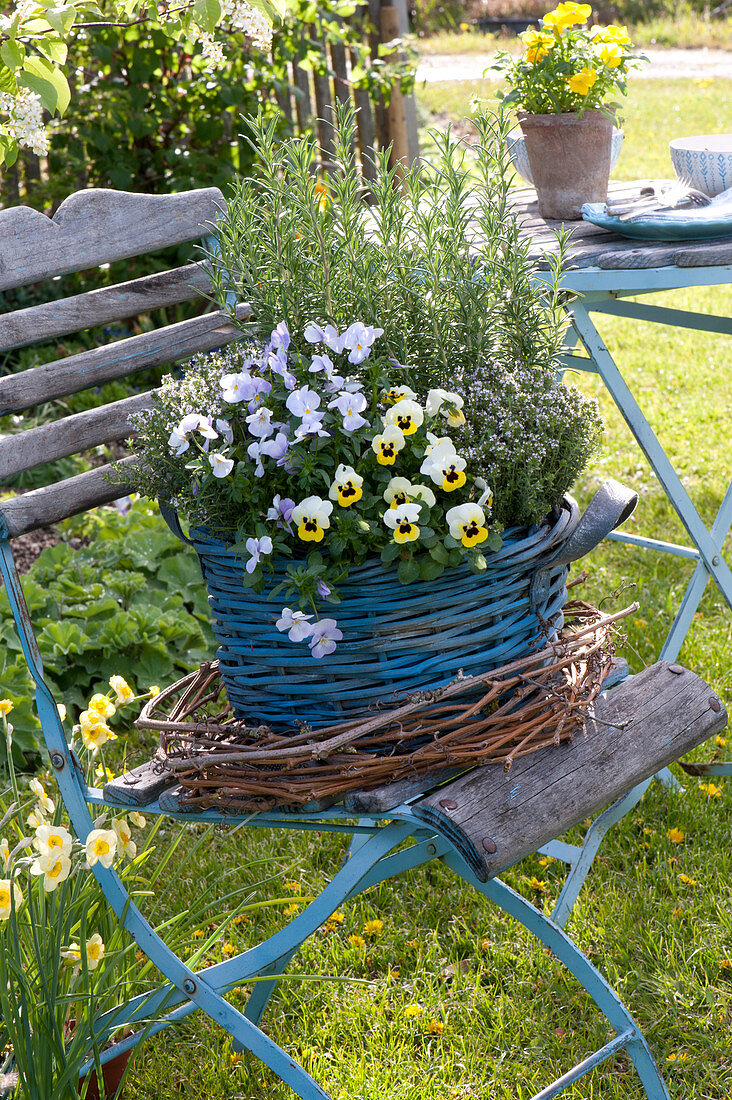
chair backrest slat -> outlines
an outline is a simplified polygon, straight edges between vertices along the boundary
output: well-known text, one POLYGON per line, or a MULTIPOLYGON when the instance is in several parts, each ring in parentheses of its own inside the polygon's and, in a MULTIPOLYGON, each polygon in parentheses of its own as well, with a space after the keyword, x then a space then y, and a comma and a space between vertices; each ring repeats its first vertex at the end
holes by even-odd
MULTIPOLYGON (((56 483, 20 495, 11 500, 2 502, 2 513, 11 538, 60 521, 99 505, 111 502, 127 494, 129 490, 110 480, 111 466, 105 465, 56 483)), ((127 466, 135 461, 134 456, 123 460, 121 464, 127 466)))
POLYGON ((63 397, 117 378, 124 377, 146 368, 172 363, 227 344, 239 338, 242 334, 222 313, 216 312, 177 323, 164 328, 95 348, 0 379, 0 415, 20 412, 47 401, 63 397))
POLYGON ((128 438, 135 435, 128 422, 128 417, 151 407, 152 391, 148 391, 98 408, 71 415, 55 422, 27 430, 19 434, 0 439, 0 478, 7 478, 50 462, 105 444, 128 438))
POLYGON ((207 272, 196 263, 183 267, 146 276, 130 281, 30 307, 0 316, 0 352, 18 348, 140 315, 155 309, 176 304, 193 299, 210 288, 207 272))
POLYGON ((213 223, 225 202, 218 188, 205 188, 197 191, 157 196, 93 189, 76 193, 63 202, 52 218, 27 207, 16 207, 0 211, 0 290, 18 287, 60 275, 91 268, 198 239, 205 235, 205 227, 213 223))

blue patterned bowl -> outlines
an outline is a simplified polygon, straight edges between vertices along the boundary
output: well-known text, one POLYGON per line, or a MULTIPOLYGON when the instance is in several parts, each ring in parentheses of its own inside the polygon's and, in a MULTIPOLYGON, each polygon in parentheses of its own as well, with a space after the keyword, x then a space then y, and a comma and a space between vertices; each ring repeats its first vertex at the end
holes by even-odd
MULTIPOLYGON (((514 168, 520 177, 528 183, 534 185, 524 138, 519 126, 510 131, 507 137, 507 149, 514 168)), ((612 136, 610 169, 613 169, 619 157, 624 135, 623 130, 614 127, 612 136)))
POLYGON ((670 154, 675 174, 681 182, 700 191, 709 196, 713 197, 732 187, 732 134, 712 134, 676 139, 670 142, 670 154))

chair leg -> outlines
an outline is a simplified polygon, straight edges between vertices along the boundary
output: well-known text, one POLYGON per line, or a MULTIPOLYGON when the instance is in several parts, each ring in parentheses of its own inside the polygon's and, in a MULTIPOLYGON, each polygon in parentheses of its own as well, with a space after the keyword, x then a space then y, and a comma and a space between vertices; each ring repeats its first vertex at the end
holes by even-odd
POLYGON ((474 876, 465 862, 455 852, 450 852, 443 860, 453 871, 523 925, 566 966, 590 996, 616 1033, 615 1038, 597 1050, 534 1096, 531 1100, 549 1100, 621 1049, 626 1050, 638 1074, 647 1100, 670 1100, 668 1091, 643 1034, 610 985, 560 927, 496 877, 483 884, 474 876))

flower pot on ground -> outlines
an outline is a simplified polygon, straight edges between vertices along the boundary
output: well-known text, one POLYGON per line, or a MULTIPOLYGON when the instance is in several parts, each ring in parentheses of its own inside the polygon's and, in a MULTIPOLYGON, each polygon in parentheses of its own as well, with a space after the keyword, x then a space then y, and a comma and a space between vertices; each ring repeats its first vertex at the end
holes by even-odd
POLYGON ((606 202, 610 169, 613 119, 601 110, 590 110, 583 113, 529 114, 519 110, 518 119, 524 136, 541 217, 553 220, 580 220, 583 203, 606 202))

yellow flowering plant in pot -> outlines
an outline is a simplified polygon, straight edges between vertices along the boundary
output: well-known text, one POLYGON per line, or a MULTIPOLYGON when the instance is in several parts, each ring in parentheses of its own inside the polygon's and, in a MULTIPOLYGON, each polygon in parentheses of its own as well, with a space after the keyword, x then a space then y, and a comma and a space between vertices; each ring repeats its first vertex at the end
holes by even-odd
POLYGON ((539 201, 539 213, 548 219, 580 219, 582 203, 601 202, 606 200, 616 108, 615 95, 626 95, 628 72, 643 59, 634 56, 627 27, 591 25, 592 6, 567 0, 542 17, 540 30, 532 28, 522 33, 524 49, 518 58, 504 52, 497 55, 495 66, 504 72, 510 88, 502 97, 504 105, 516 108, 539 201))

